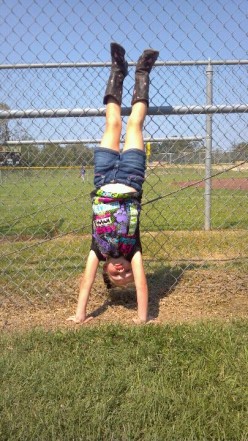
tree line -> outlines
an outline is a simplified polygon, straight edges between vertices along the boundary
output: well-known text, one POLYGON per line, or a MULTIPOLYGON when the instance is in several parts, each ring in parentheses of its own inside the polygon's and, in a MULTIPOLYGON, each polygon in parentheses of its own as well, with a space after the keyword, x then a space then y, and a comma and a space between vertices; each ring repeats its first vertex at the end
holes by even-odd
MULTIPOLYGON (((27 166, 68 166, 93 165, 93 148, 82 143, 64 145, 50 141, 44 144, 35 145, 31 143, 21 145, 21 154, 16 155, 18 158, 18 165, 27 166)), ((185 139, 175 138, 175 140, 165 140, 161 142, 150 142, 149 161, 176 162, 198 162, 200 155, 204 159, 205 152, 205 148, 202 142, 189 140, 185 139)), ((8 158, 13 158, 13 163, 15 166, 15 146, 12 145, 8 153, 8 146, 7 141, 13 139, 28 140, 32 141, 30 137, 21 124, 17 122, 15 127, 10 131, 8 125, 8 120, 0 120, 0 146, 5 153, 0 153, 0 162, 3 164, 8 158)), ((248 142, 243 141, 232 145, 231 149, 227 150, 221 146, 213 149, 213 153, 217 159, 215 162, 230 162, 225 160, 228 154, 232 162, 247 160, 248 156, 248 142)), ((9 106, 4 103, 0 103, 0 110, 9 110, 9 106)))
MULTIPOLYGON (((94 157, 93 156, 94 149, 82 143, 78 144, 73 144, 63 145, 51 142, 42 145, 22 144, 21 147, 20 161, 18 165, 31 167, 36 166, 46 167, 51 166, 93 166, 94 157)), ((150 152, 148 158, 150 162, 154 161, 172 163, 195 163, 204 162, 205 154, 205 150, 204 146, 192 141, 182 140, 176 141, 164 141, 161 143, 151 143, 150 152)), ((225 151, 222 149, 214 149, 212 153, 214 162, 232 162, 248 160, 248 143, 243 142, 233 146, 231 150, 225 151)), ((10 150, 15 150, 13 145, 10 150)), ((9 154, 13 157, 13 152, 9 154)))
POLYGON ((47 143, 43 145, 22 145, 21 152, 21 165, 26 166, 72 166, 89 165, 93 165, 93 149, 88 147, 83 144, 69 144, 65 146, 58 144, 51 143, 47 143))

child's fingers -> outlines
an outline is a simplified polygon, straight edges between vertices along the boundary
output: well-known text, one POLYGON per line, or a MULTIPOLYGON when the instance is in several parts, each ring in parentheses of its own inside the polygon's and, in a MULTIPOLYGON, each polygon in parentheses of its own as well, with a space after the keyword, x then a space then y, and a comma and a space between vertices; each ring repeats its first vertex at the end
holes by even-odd
POLYGON ((151 324, 154 323, 154 319, 149 317, 148 318, 145 322, 145 320, 142 320, 139 318, 132 319, 133 323, 135 323, 137 325, 147 324, 151 324))
POLYGON ((87 323, 93 319, 95 317, 92 316, 87 317, 84 321, 83 324, 87 323))
POLYGON ((134 324, 139 325, 145 324, 148 322, 144 320, 141 320, 140 318, 136 318, 132 320, 134 324))
POLYGON ((88 317, 83 320, 78 319, 76 316, 71 316, 65 320, 68 321, 72 321, 77 324, 83 324, 87 323, 93 319, 93 317, 91 316, 88 317))
POLYGON ((71 321, 76 322, 76 317, 74 316, 70 316, 70 317, 65 320, 67 321, 71 321))

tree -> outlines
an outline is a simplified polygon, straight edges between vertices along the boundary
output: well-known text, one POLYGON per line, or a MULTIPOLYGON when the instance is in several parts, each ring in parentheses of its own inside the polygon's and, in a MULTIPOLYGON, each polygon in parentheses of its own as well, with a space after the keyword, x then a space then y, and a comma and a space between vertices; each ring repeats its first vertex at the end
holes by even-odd
POLYGON ((199 149, 199 141, 192 141, 185 139, 176 139, 174 140, 166 140, 159 143, 151 143, 151 160, 155 161, 176 162, 184 162, 187 158, 187 162, 189 161, 191 156, 199 149))
MULTIPOLYGON (((9 136, 8 121, 7 119, 0 119, 0 143, 2 143, 2 144, 9 140, 9 136)), ((9 106, 7 104, 0 102, 0 110, 10 110, 9 106)))
POLYGON ((24 166, 34 166, 38 165, 39 151, 39 150, 38 146, 29 144, 28 143, 21 146, 21 164, 24 166))
POLYGON ((63 148, 59 145, 61 144, 56 144, 52 142, 50 142, 45 144, 39 149, 39 153, 37 159, 37 165, 42 166, 57 166, 62 165, 61 163, 63 160, 63 148))
POLYGON ((88 148, 83 144, 70 144, 64 147, 57 143, 50 142, 43 145, 39 151, 37 159, 38 165, 43 166, 71 166, 92 165, 93 163, 93 149, 88 148))
POLYGON ((93 165, 93 149, 86 146, 82 143, 83 144, 70 144, 65 147, 67 161, 68 161, 67 165, 83 165, 81 164, 88 165, 93 165))
POLYGON ((248 156, 248 142, 241 142, 237 144, 235 144, 233 145, 232 150, 234 160, 237 161, 247 160, 248 156))

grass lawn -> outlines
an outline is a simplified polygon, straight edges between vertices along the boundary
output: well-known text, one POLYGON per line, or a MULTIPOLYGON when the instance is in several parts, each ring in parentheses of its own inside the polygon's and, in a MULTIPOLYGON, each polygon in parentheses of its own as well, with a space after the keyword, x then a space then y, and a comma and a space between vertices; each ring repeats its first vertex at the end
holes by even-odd
MULTIPOLYGON (((93 187, 93 174, 91 169, 87 171, 87 181, 83 184, 79 176, 79 170, 72 170, 17 170, 2 172, 0 194, 3 210, 0 227, 0 233, 6 236, 17 235, 36 237, 45 237, 75 231, 90 233, 91 223, 91 206, 89 194, 93 187)), ((204 169, 173 169, 164 171, 158 170, 150 172, 144 186, 144 193, 143 202, 147 202, 160 195, 171 194, 163 199, 144 206, 142 214, 141 231, 178 230, 202 230, 204 225, 204 189, 196 187, 181 190, 177 183, 184 182, 197 181, 204 178, 204 169)), ((248 205, 247 192, 240 190, 212 190, 212 228, 248 228, 248 205)), ((223 177, 236 177, 241 176, 236 172, 223 173, 223 177)), ((242 177, 247 176, 248 172, 242 172, 242 177)))
MULTIPOLYGON (((90 236, 83 238, 77 235, 53 240, 39 244, 39 240, 28 242, 19 241, 5 242, 1 244, 2 257, 0 263, 0 268, 2 272, 0 284, 2 292, 1 299, 9 298, 14 300, 25 292, 29 299, 46 297, 49 282, 65 281, 65 286, 67 279, 77 278, 84 267, 90 244, 90 236)), ((163 267, 165 272, 170 273, 176 277, 177 272, 182 273, 183 268, 207 268, 213 270, 221 268, 228 273, 234 269, 239 269, 240 275, 240 281, 248 272, 248 261, 241 256, 246 256, 248 245, 248 236, 246 230, 225 230, 208 232, 200 231, 185 231, 142 233, 143 254, 146 271, 155 272, 163 267)), ((55 290, 53 296, 57 296, 59 292, 55 290)), ((63 296, 67 295, 65 291, 63 296)))
POLYGON ((90 441, 117 441, 215 440, 246 441, 248 437, 248 374, 247 370, 248 356, 247 348, 248 322, 239 321, 226 324, 207 323, 194 325, 125 327, 121 326, 83 327, 75 331, 46 332, 38 329, 29 333, 1 334, 1 422, 0 437, 2 441, 51 441, 77 440, 90 441))
MULTIPOLYGON (((90 245, 91 235, 91 207, 89 194, 93 186, 93 171, 88 169, 86 182, 82 183, 78 170, 45 170, 17 170, 2 172, 2 182, 0 188, 3 208, 0 225, 0 233, 5 240, 1 244, 2 291, 12 298, 17 293, 25 293, 29 296, 45 293, 48 280, 63 280, 77 276, 83 269, 90 245)), ((194 187, 181 191, 178 182, 186 182, 203 178, 203 169, 173 168, 149 173, 144 189, 144 203, 160 195, 175 193, 163 199, 144 206, 141 217, 141 233, 144 258, 148 268, 153 260, 157 260, 172 268, 176 265, 196 263, 209 265, 224 260, 228 266, 238 264, 243 273, 248 268, 243 257, 247 255, 248 238, 247 234, 248 218, 248 205, 247 192, 239 190, 214 190, 212 197, 212 215, 213 231, 207 232, 203 231, 204 217, 204 189, 194 187)), ((230 172, 223 175, 236 178, 237 172, 230 172)), ((248 173, 242 171, 242 176, 248 173)))
MULTIPOLYGON (((0 441, 193 441, 197 440, 248 441, 248 376, 247 372, 248 358, 247 346, 248 324, 243 318, 238 321, 206 321, 198 324, 129 326, 115 324, 49 331, 39 328, 29 332, 1 333, 0 340, 1 346, 0 375, 1 381, 0 404, 1 413, 0 430, 0 441)), ((81 271, 90 245, 91 211, 89 193, 92 189, 92 174, 88 172, 86 184, 81 183, 78 170, 16 172, 7 174, 2 173, 0 190, 2 207, 0 231, 2 235, 1 279, 3 298, 7 306, 9 300, 18 302, 22 296, 40 304, 45 299, 67 299, 74 286, 70 287, 68 295, 66 281, 77 277, 81 271)), ((178 182, 203 179, 203 170, 173 169, 165 173, 149 176, 144 189, 144 202, 162 194, 174 193, 157 202, 144 206, 142 215, 141 230, 145 265, 156 278, 159 271, 176 281, 184 271, 199 267, 213 272, 220 267, 226 274, 222 296, 211 299, 226 302, 225 292, 237 271, 234 293, 243 287, 247 273, 247 231, 248 219, 247 192, 238 190, 214 190, 212 196, 212 220, 214 231, 203 232, 204 214, 204 190, 200 188, 179 189, 178 182)), ((27 311, 13 309, 15 320, 20 320, 27 311)), ((215 290, 211 281, 200 293, 205 299, 205 290, 215 290)), ((152 283, 154 292, 158 296, 156 284, 152 283)), ((228 176, 238 176, 233 171, 228 176)))

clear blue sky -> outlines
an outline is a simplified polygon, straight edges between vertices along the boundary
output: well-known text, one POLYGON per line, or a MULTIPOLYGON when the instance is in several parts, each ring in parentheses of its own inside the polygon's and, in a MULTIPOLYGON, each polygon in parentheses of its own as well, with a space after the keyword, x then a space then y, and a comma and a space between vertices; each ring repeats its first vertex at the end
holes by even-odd
MULTIPOLYGON (((109 43, 116 40, 125 46, 128 61, 136 61, 143 49, 150 46, 160 50, 159 60, 247 59, 248 38, 247 0, 142 0, 129 1, 113 0, 48 0, 2 0, 0 7, 0 36, 1 40, 0 53, 0 64, 51 62, 109 61, 109 43)), ((102 69, 83 69, 15 71, 0 70, 1 79, 0 102, 5 102, 12 108, 45 108, 102 107, 103 88, 108 74, 108 68, 102 69)), ((151 105, 205 104, 205 67, 175 68, 156 67, 153 73, 151 89, 151 105)), ((23 126, 35 139, 54 138, 75 138, 100 137, 104 123, 103 118, 85 119, 44 120, 22 121, 23 126)), ((216 67, 214 75, 214 102, 217 104, 248 103, 248 92, 247 67, 216 67)), ((205 117, 189 117, 148 118, 146 132, 155 136, 177 136, 204 135, 205 125, 205 117)), ((224 135, 226 139, 224 148, 232 142, 238 142, 248 138, 247 127, 247 115, 215 116, 215 144, 219 145, 224 135)), ((133 68, 126 82, 123 105, 129 106, 133 80, 133 68)))

